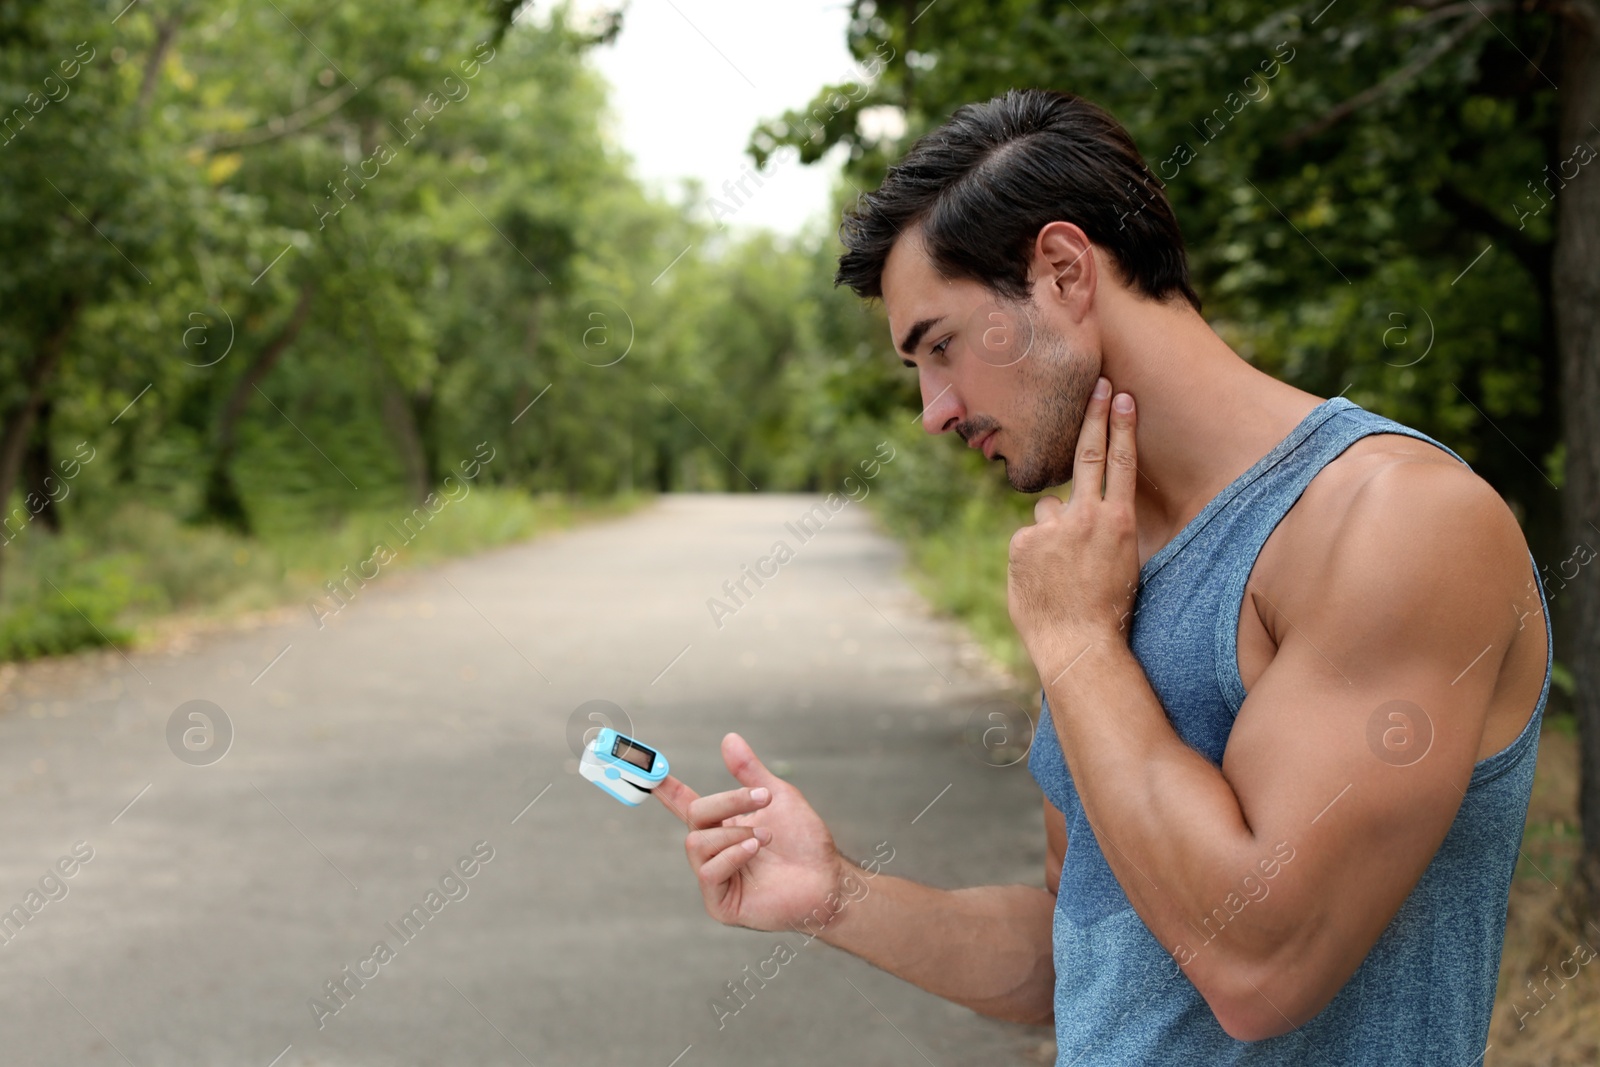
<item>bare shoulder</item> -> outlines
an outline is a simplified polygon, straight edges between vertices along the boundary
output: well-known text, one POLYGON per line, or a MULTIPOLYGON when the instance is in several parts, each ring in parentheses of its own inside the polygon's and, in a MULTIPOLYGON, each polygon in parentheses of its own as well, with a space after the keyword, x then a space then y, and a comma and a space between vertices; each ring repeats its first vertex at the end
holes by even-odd
POLYGON ((1451 595, 1440 586, 1460 586, 1474 603, 1516 594, 1531 571, 1525 539, 1514 515, 1496 490, 1464 464, 1429 443, 1397 434, 1378 434, 1357 441, 1323 473, 1336 473, 1319 500, 1330 534, 1328 572, 1380 592, 1403 572, 1408 576, 1397 583, 1396 593, 1451 595))
POLYGON ((1337 593, 1327 583, 1355 584, 1371 593, 1383 593, 1398 574, 1407 576, 1393 592, 1418 591, 1433 585, 1470 585, 1484 594, 1522 594, 1532 573, 1524 537, 1514 515, 1493 487, 1455 458, 1429 443, 1399 434, 1375 434, 1359 439, 1319 472, 1264 547, 1259 575, 1267 589, 1279 589, 1288 603, 1337 593))
POLYGON ((1496 490, 1464 464, 1429 443, 1396 433, 1363 437, 1318 473, 1274 535, 1273 553, 1262 577, 1270 601, 1255 605, 1276 644, 1291 622, 1328 628, 1317 637, 1325 653, 1356 664, 1404 649, 1487 671, 1484 754, 1499 750, 1525 725, 1542 685, 1546 648, 1534 571, 1519 522, 1496 490))

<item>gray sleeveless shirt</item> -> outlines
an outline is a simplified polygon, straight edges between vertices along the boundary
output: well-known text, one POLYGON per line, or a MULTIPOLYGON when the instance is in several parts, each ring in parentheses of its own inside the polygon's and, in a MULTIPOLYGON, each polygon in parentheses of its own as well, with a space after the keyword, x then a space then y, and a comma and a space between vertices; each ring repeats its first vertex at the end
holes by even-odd
MULTIPOLYGON (((1352 977, 1321 1013, 1292 1032, 1256 1043, 1228 1037, 1201 996, 1136 914, 1112 873, 1086 820, 1044 700, 1028 767, 1052 804, 1064 814, 1069 838, 1053 921, 1058 1066, 1175 1064, 1324 1065, 1470 1065, 1479 1061, 1486 1044, 1505 926, 1507 903, 1531 791, 1540 725, 1550 686, 1552 656, 1548 655, 1544 683, 1529 723, 1505 749, 1477 763, 1455 820, 1421 879, 1352 977)), ((1246 694, 1237 666, 1237 629, 1247 578, 1268 536, 1320 470, 1360 437, 1380 433, 1404 434, 1458 455, 1431 437, 1337 397, 1318 404, 1287 437, 1210 501, 1140 572, 1129 645, 1182 740, 1220 767, 1230 730, 1246 694)), ((1541 606, 1549 642, 1550 614, 1541 587, 1541 606)))

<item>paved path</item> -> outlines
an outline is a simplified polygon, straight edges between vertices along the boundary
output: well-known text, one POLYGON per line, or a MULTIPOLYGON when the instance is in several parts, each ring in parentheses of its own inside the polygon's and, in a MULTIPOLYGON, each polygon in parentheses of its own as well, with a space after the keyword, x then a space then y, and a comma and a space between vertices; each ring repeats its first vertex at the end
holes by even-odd
MULTIPOLYGON (((681 827, 657 805, 627 810, 578 777, 567 739, 569 716, 585 700, 614 700, 687 781, 707 792, 731 783, 717 755, 721 734, 735 728, 814 802, 847 852, 864 857, 888 841, 891 872, 941 885, 1042 881, 1043 841, 1037 793, 1023 766, 988 767, 966 723, 1003 692, 957 628, 932 618, 904 581, 899 550, 852 504, 803 546, 786 528, 819 497, 672 496, 636 514, 425 571, 380 574, 319 630, 310 610, 267 625, 202 637, 179 651, 98 654, 16 670, 0 702, 0 909, 21 908, 27 924, 0 925, 0 1060, 6 1064, 249 1067, 449 1065, 990 1064, 1040 1061, 1048 1031, 980 1019, 817 943, 804 948, 720 1027, 711 1002, 774 956, 775 935, 720 927, 705 915, 681 849, 681 827), (235 734, 223 759, 190 766, 168 746, 168 718, 191 699, 221 707, 235 734), (783 538, 797 555, 717 629, 705 601, 783 538), (424 922, 395 932, 415 904, 424 922), (472 878, 445 877, 462 860, 472 878)), ((219 751, 202 730, 190 736, 200 762, 219 751)))

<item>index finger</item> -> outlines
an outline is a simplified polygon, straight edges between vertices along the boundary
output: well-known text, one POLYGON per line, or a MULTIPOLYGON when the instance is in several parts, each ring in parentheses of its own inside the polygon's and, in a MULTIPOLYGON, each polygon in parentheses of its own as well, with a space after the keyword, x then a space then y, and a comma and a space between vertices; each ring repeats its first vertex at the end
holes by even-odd
POLYGON ((723 825, 726 821, 742 815, 750 814, 766 806, 772 800, 772 791, 765 787, 745 787, 699 798, 689 805, 688 812, 696 829, 703 829, 723 825))
POLYGON ((655 797, 685 824, 693 828, 688 812, 690 804, 699 799, 699 794, 680 780, 669 774, 661 782, 652 792, 655 797))

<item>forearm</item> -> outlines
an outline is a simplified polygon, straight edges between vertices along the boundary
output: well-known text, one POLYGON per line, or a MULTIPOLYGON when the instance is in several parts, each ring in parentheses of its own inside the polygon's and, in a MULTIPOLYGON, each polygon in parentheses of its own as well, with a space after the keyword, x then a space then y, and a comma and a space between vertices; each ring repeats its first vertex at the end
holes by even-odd
MULTIPOLYGON (((1040 663, 1042 676, 1056 680, 1046 687, 1056 732, 1081 801, 1107 861, 1137 911, 1160 943, 1170 951, 1193 939, 1198 925, 1272 845, 1259 843, 1242 813, 1237 796, 1218 768, 1182 741, 1172 728, 1136 657, 1122 644, 1106 638, 1094 642, 1078 662, 1067 656, 1071 669, 1040 663)), ((1249 951, 1248 938, 1230 938, 1231 949, 1249 951)))
POLYGON ((1052 914, 1056 898, 1044 890, 1020 885, 941 890, 903 879, 881 874, 869 881, 870 891, 844 909, 822 930, 821 939, 923 989, 986 1015, 1017 1022, 1046 1023, 1053 1017, 1054 970, 1052 952, 1052 914))

